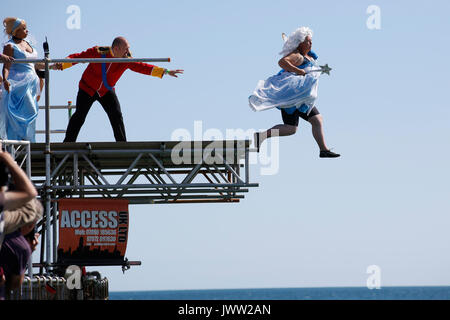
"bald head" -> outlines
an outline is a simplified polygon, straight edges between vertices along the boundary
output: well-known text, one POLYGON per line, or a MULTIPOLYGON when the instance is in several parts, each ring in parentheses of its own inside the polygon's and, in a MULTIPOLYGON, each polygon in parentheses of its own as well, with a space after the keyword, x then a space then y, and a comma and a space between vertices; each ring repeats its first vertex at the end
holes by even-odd
POLYGON ((126 38, 122 37, 116 37, 113 41, 111 48, 115 57, 119 57, 120 58, 125 57, 129 57, 130 55, 129 48, 129 44, 126 38))
POLYGON ((112 44, 112 47, 114 47, 126 44, 129 42, 126 39, 126 38, 119 36, 121 37, 117 37, 113 40, 112 44))

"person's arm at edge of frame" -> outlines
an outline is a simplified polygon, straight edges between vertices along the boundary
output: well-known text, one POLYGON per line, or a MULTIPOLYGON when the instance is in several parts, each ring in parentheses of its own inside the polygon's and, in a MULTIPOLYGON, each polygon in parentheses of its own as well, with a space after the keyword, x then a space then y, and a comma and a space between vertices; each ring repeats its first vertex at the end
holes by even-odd
POLYGON ((0 62, 10 62, 14 61, 14 58, 10 56, 0 53, 0 62))
MULTIPOLYGON (((3 82, 5 90, 8 92, 10 91, 8 79, 9 75, 9 71, 11 64, 11 62, 6 62, 5 60, 4 64, 2 74, 3 72, 3 82)), ((4 46, 3 54, 6 56, 12 57, 14 52, 12 47, 13 46, 8 45, 4 46)))
POLYGON ((4 162, 10 171, 10 172, 15 184, 16 190, 7 192, 0 192, 0 204, 3 205, 3 210, 9 210, 17 208, 23 205, 34 198, 38 195, 37 191, 33 184, 26 174, 17 164, 13 159, 9 153, 0 150, 0 161, 4 162))

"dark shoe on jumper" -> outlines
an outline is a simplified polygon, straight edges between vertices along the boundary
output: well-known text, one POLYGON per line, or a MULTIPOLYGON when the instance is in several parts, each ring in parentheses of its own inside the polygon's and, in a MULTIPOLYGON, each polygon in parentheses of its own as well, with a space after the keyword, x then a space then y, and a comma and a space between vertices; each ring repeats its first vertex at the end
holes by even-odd
POLYGON ((335 153, 330 150, 324 150, 320 151, 320 158, 333 158, 340 157, 340 154, 335 153))
POLYGON ((260 134, 259 132, 255 132, 254 135, 255 146, 257 149, 258 154, 260 150, 260 134))

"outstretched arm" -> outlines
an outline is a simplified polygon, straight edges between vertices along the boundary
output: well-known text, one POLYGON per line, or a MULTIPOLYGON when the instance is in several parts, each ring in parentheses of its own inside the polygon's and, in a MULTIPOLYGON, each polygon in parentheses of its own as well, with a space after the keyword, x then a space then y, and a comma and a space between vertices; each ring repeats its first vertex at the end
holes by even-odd
POLYGON ((132 62, 128 63, 128 68, 133 71, 136 72, 161 78, 166 74, 167 74, 173 77, 178 77, 177 74, 182 74, 184 70, 179 69, 175 70, 170 70, 149 64, 140 62, 132 62))
MULTIPOLYGON (((68 56, 67 55, 67 59, 89 58, 98 58, 101 56, 99 55, 97 47, 92 47, 80 53, 75 53, 68 56)), ((55 70, 63 70, 67 68, 71 67, 77 64, 78 63, 65 62, 63 63, 56 63, 50 66, 50 69, 55 70)))

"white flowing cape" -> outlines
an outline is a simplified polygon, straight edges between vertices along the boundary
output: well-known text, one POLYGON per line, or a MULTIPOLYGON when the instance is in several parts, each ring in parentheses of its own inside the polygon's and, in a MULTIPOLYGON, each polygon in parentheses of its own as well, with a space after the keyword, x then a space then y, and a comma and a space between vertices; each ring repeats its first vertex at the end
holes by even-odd
MULTIPOLYGON (((284 71, 265 80, 260 80, 257 85, 253 93, 249 98, 249 104, 252 110, 257 111, 262 111, 277 107, 282 108, 290 108, 295 106, 299 108, 303 104, 307 105, 309 110, 313 107, 317 96, 318 86, 318 82, 321 72, 317 72, 307 73, 304 77, 291 72, 284 71)), ((316 65, 304 69, 306 72, 318 69, 316 65)))

